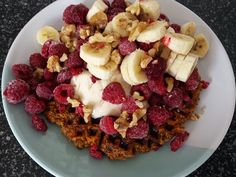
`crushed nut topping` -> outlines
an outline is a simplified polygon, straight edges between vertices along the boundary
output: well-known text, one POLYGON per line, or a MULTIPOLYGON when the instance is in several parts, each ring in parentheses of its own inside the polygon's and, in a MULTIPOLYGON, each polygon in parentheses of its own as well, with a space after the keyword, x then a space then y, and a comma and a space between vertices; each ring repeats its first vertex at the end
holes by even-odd
POLYGON ((132 96, 135 100, 142 101, 144 100, 144 97, 140 95, 140 93, 136 91, 135 91, 132 96))
POLYGON ((44 70, 41 68, 37 68, 33 73, 33 77, 39 80, 41 80, 43 78, 43 74, 44 70))
POLYGON ((155 48, 151 48, 148 52, 148 55, 152 57, 155 57, 157 53, 157 50, 155 48))
POLYGON ((128 40, 131 41, 135 41, 141 32, 147 27, 147 23, 145 22, 141 22, 135 21, 131 23, 133 24, 132 25, 129 30, 130 32, 128 40))
POLYGON ((101 12, 96 13, 95 15, 91 17, 91 19, 89 21, 90 24, 94 26, 96 26, 96 28, 100 29, 104 29, 106 26, 108 22, 108 18, 106 14, 107 13, 105 13, 101 11, 101 12))
POLYGON ((193 120, 199 120, 200 116, 198 114, 194 113, 192 115, 191 113, 190 119, 193 120))
POLYGON ((114 128, 120 133, 123 138, 127 137, 126 136, 126 132, 129 127, 129 123, 127 119, 128 119, 128 113, 125 111, 123 111, 118 119, 116 119, 116 121, 114 123, 114 128))
POLYGON ((94 32, 93 31, 92 27, 88 25, 83 25, 85 26, 80 27, 79 34, 81 39, 85 39, 90 36, 93 35, 94 32))
POLYGON ((142 69, 143 69, 147 68, 148 64, 153 60, 153 58, 149 56, 148 56, 143 59, 141 61, 140 65, 142 69))
POLYGON ((52 57, 51 55, 48 59, 47 63, 47 67, 50 73, 51 72, 60 72, 62 68, 61 67, 59 61, 59 57, 54 55, 52 57))
POLYGON ((137 109, 132 115, 132 120, 129 125, 129 129, 130 128, 137 125, 137 123, 143 116, 144 118, 145 113, 146 115, 147 109, 143 108, 141 109, 137 109))
POLYGON ((165 81, 167 85, 167 92, 171 92, 174 86, 174 79, 172 77, 168 77, 164 79, 166 80, 165 81))
POLYGON ((68 36, 71 36, 75 34, 76 30, 76 26, 73 24, 64 24, 66 25, 62 26, 61 30, 61 34, 68 36))
POLYGON ((92 116, 92 110, 93 110, 91 106, 87 105, 84 105, 83 107, 83 111, 84 115, 83 118, 86 123, 87 123, 91 120, 92 116))
POLYGON ((67 102, 71 104, 73 108, 80 106, 80 103, 78 99, 73 99, 69 97, 67 97, 67 102))
POLYGON ((112 51, 111 56, 111 60, 115 62, 116 64, 120 64, 121 63, 121 59, 122 59, 120 54, 118 50, 116 49, 112 51))
POLYGON ((67 54, 63 53, 63 54, 60 59, 61 62, 65 62, 68 58, 67 54))
POLYGON ((109 43, 111 43, 116 40, 114 38, 112 35, 108 35, 104 36, 100 33, 95 33, 93 36, 89 37, 89 43, 104 42, 109 43))
POLYGON ((126 8, 126 11, 129 12, 134 15, 138 16, 140 14, 141 8, 139 2, 136 2, 130 5, 126 8))
POLYGON ((155 48, 158 52, 160 48, 160 41, 159 41, 155 43, 154 42, 153 48, 155 48))

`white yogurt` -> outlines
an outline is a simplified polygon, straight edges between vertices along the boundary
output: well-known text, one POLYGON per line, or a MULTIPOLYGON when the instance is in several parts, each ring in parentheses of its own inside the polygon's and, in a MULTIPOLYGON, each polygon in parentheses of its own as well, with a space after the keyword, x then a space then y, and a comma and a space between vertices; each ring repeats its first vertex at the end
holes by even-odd
POLYGON ((115 73, 109 80, 97 80, 96 83, 92 83, 91 79, 92 75, 87 71, 85 71, 77 76, 73 76, 71 80, 71 84, 74 85, 75 93, 75 97, 79 99, 84 105, 91 105, 93 108, 92 117, 94 118, 98 118, 104 116, 119 116, 121 113, 121 104, 112 104, 103 100, 102 99, 102 94, 103 90, 109 83, 114 82, 119 82, 122 86, 127 96, 130 92, 130 85, 129 85, 124 81, 120 72, 115 73))

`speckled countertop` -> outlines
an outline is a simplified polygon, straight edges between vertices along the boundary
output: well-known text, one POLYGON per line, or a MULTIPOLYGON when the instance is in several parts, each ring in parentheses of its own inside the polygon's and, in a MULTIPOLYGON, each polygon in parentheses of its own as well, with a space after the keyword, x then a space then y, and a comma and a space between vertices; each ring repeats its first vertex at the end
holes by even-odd
MULTIPOLYGON (((218 36, 222 42, 228 53, 235 73, 236 71, 236 0, 213 0, 205 1, 201 0, 197 1, 193 0, 178 0, 183 4, 192 10, 202 18, 213 30, 218 36)), ((45 177, 52 176, 33 161, 24 151, 16 140, 10 129, 5 116, 3 108, 1 103, 0 108, 0 176, 15 177, 15 176, 30 177, 36 176, 45 177)), ((0 21, 0 63, 1 72, 8 51, 14 39, 23 26, 39 11, 54 0, 5 0, 0 2, 0 21)), ((227 134, 223 141, 219 147, 209 160, 205 162, 202 166, 191 174, 190 177, 236 177, 236 114, 234 114, 233 121, 227 134)))

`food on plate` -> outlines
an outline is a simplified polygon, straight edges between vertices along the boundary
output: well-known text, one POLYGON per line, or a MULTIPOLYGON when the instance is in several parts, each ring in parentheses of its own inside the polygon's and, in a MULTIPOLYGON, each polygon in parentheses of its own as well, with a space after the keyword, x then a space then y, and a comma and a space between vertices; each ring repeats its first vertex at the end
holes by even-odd
POLYGON ((101 159, 105 156, 112 160, 123 160, 133 157, 137 154, 156 150, 169 141, 171 151, 177 151, 191 135, 184 127, 185 122, 199 119, 199 115, 195 112, 202 90, 207 88, 209 83, 201 78, 197 65, 199 58, 205 58, 209 49, 208 39, 202 34, 196 34, 196 23, 188 22, 182 25, 172 23, 166 15, 161 13, 159 3, 155 0, 136 0, 133 4, 123 0, 115 0, 111 3, 106 0, 96 0, 90 9, 84 4, 68 4, 63 13, 63 19, 64 23, 60 30, 48 25, 39 29, 36 35, 36 39, 42 50, 29 56, 29 64, 13 64, 12 69, 15 80, 10 81, 4 91, 4 96, 9 103, 16 104, 24 102, 24 109, 31 116, 33 126, 37 131, 44 132, 49 128, 46 122, 54 123, 58 125, 65 136, 78 148, 89 148, 89 154, 96 159, 101 159), (41 114, 46 115, 45 120, 41 114))

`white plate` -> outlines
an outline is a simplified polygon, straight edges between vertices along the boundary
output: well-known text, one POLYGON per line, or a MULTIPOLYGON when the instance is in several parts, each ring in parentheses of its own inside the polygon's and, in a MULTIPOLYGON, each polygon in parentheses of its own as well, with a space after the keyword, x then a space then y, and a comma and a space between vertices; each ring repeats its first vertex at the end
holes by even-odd
MULTIPOLYGON (((14 106, 7 103, 3 96, 3 103, 8 122, 14 134, 21 145, 28 154, 41 166, 55 176, 85 176, 83 177, 101 176, 105 177, 112 176, 117 176, 141 177, 145 176, 152 177, 158 177, 183 176, 187 175, 193 171, 209 158, 219 145, 223 139, 229 127, 233 115, 235 103, 235 82, 231 64, 223 46, 215 34, 200 18, 187 8, 175 1, 160 0, 161 10, 174 22, 182 24, 188 21, 195 21, 197 25, 197 31, 203 33, 208 37, 210 44, 210 50, 206 58, 199 62, 199 68, 203 79, 210 81, 210 87, 202 93, 199 108, 205 107, 204 113, 199 121, 188 123, 186 127, 190 133, 190 136, 184 147, 175 153, 171 152, 167 146, 162 147, 159 151, 139 155, 135 158, 125 161, 110 161, 106 159, 100 161, 90 158, 85 150, 78 150, 60 133, 59 128, 54 125, 50 125, 47 133, 43 135, 35 131, 31 127, 31 122, 27 115, 23 109, 23 105, 14 106)), ((5 89, 7 82, 13 79, 11 72, 11 66, 16 63, 22 63, 27 61, 30 54, 36 51, 40 51, 40 47, 37 43, 35 38, 37 30, 43 26, 50 25, 59 29, 62 25, 62 14, 65 7, 72 3, 76 4, 83 1, 77 0, 58 0, 45 8, 32 18, 25 26, 18 35, 10 49, 5 63, 2 78, 2 88, 5 89)), ((91 0, 89 5, 84 0, 89 7, 91 4, 91 0)))

